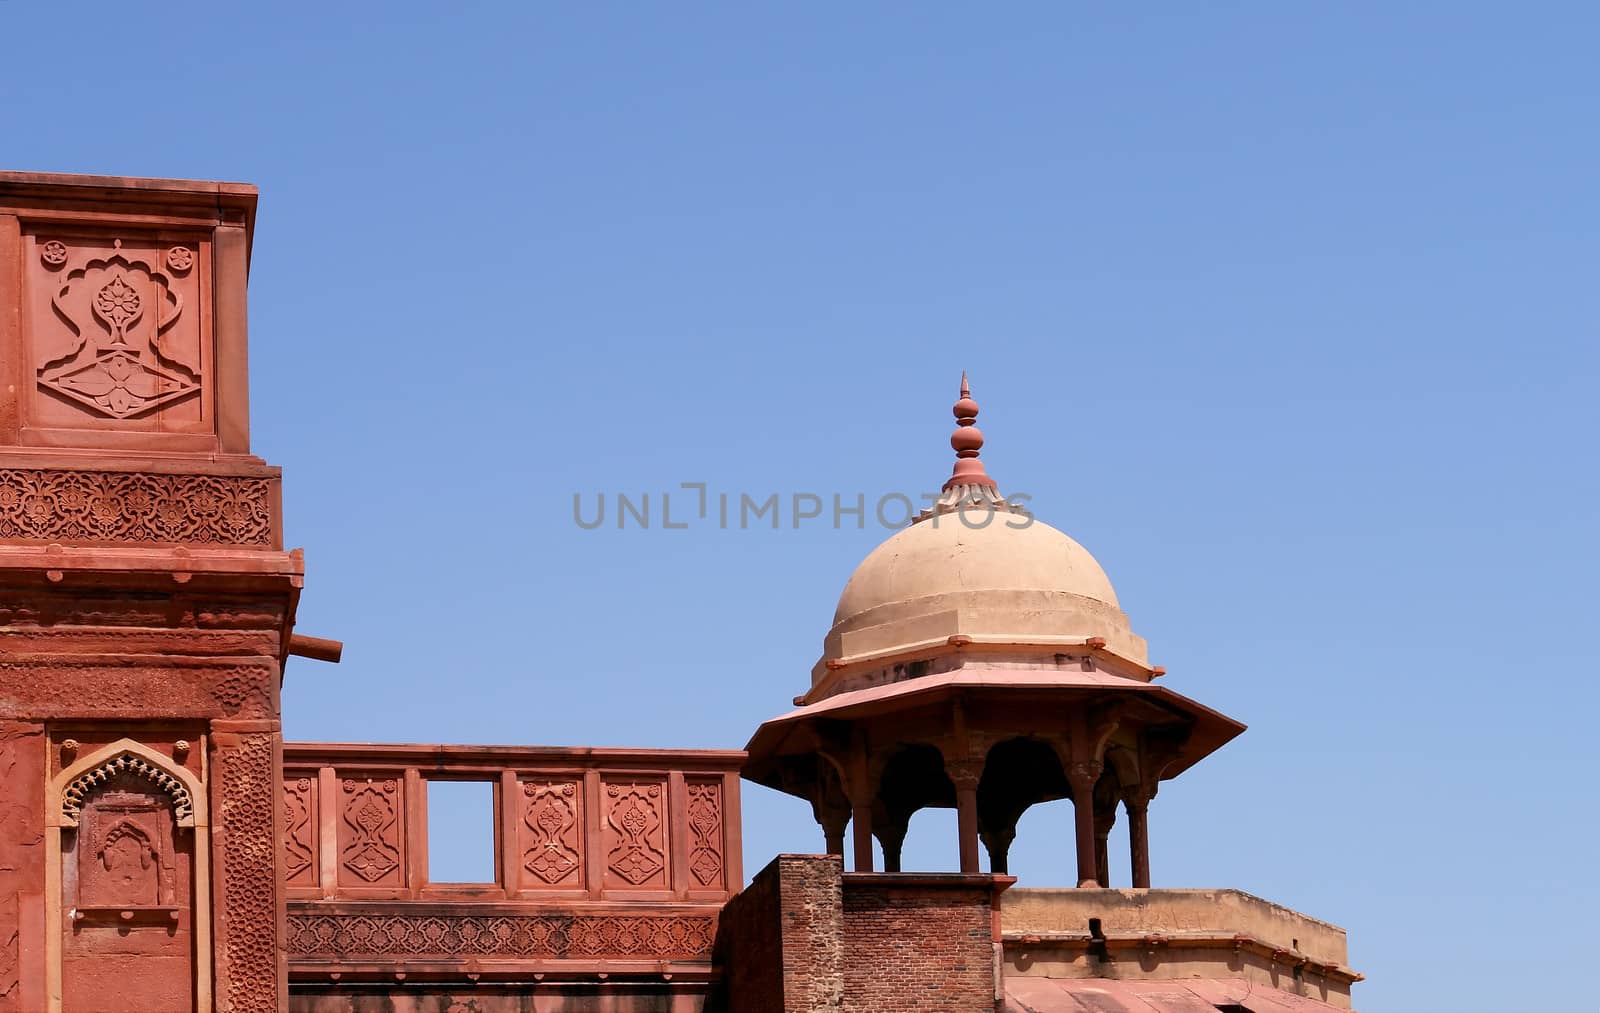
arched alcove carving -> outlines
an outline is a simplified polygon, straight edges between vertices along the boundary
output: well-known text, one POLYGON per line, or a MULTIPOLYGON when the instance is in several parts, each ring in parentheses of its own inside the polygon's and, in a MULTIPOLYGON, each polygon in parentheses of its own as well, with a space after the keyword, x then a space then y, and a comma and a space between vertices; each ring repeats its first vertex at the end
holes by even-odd
POLYGON ((210 941, 209 828, 204 784, 194 772, 150 746, 125 737, 85 755, 55 775, 49 785, 51 804, 47 878, 59 901, 52 905, 50 936, 59 940, 57 980, 62 1009, 90 1009, 98 990, 105 988, 104 964, 130 948, 153 958, 140 982, 142 1008, 167 1009, 167 998, 184 1008, 209 1008, 209 974, 204 961, 194 958, 210 941))
POLYGON ((194 796, 180 779, 147 758, 130 751, 123 751, 75 778, 62 790, 62 826, 77 827, 84 803, 96 789, 109 784, 124 775, 147 783, 171 800, 176 826, 194 827, 194 796))

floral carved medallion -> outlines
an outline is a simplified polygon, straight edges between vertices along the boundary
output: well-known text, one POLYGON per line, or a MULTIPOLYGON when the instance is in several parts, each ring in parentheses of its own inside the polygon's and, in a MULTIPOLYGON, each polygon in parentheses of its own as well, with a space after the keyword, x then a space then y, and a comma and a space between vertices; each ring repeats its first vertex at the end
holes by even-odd
POLYGON ((342 864, 347 870, 367 883, 378 883, 399 869, 401 857, 396 828, 400 815, 395 795, 398 787, 396 780, 389 779, 380 783, 345 780, 343 786, 346 797, 343 819, 350 831, 350 836, 341 853, 342 864))
POLYGON ((666 867, 663 837, 662 788, 660 784, 613 784, 606 787, 608 799, 607 824, 611 832, 607 860, 607 871, 634 886, 643 886, 661 877, 666 867))
POLYGON ((522 820, 528 829, 530 846, 525 849, 523 867, 546 884, 555 885, 572 878, 580 867, 582 859, 579 840, 577 804, 577 785, 573 782, 528 782, 523 785, 523 793, 528 800, 522 820))
MULTIPOLYGON (((202 385, 202 366, 195 351, 198 332, 185 316, 185 299, 180 287, 161 267, 158 252, 124 250, 122 239, 115 239, 110 250, 77 250, 57 239, 40 246, 40 258, 47 271, 57 272, 51 284, 47 322, 38 335, 35 368, 38 385, 97 416, 120 420, 136 418, 198 395, 202 385)), ((194 253, 186 247, 174 247, 165 254, 170 271, 181 274, 193 267, 194 253)))

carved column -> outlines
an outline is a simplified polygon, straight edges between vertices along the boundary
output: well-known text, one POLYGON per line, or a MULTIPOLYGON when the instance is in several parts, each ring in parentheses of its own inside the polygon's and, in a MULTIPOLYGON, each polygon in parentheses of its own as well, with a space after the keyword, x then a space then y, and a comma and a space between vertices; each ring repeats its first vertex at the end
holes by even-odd
POLYGON ((946 763, 946 772, 955 788, 957 805, 960 869, 962 873, 980 873, 977 798, 977 791, 983 768, 983 761, 969 759, 946 763))
POLYGON ((1150 888, 1147 818, 1147 808, 1154 791, 1143 786, 1125 788, 1123 798, 1128 814, 1130 857, 1132 872, 1132 885, 1136 888, 1150 888))
POLYGON ((1016 829, 1015 822, 1006 827, 998 830, 985 828, 981 830, 979 835, 989 855, 991 872, 999 874, 1007 874, 1009 849, 1015 838, 1016 829))
POLYGON ((1100 761, 1073 761, 1066 772, 1073 795, 1078 888, 1093 888, 1099 885, 1096 863, 1096 845, 1093 791, 1103 769, 1100 761))
POLYGON ((845 852, 844 840, 851 813, 849 807, 835 808, 819 809, 817 815, 819 824, 823 829, 825 841, 826 853, 830 855, 843 856, 845 852))
MULTIPOLYGON (((822 779, 815 787, 812 802, 813 815, 823 830, 827 854, 843 856, 845 852, 844 841, 847 826, 851 816, 851 804, 835 776, 829 776, 822 779)), ((824 766, 828 772, 834 769, 824 761, 824 766)))
POLYGON ((853 870, 857 872, 869 872, 873 870, 873 821, 872 810, 874 791, 864 735, 858 729, 852 740, 848 779, 845 789, 850 801, 853 845, 853 870))
POLYGON ((873 830, 883 851, 883 872, 900 872, 903 843, 908 829, 908 821, 880 820, 873 830))

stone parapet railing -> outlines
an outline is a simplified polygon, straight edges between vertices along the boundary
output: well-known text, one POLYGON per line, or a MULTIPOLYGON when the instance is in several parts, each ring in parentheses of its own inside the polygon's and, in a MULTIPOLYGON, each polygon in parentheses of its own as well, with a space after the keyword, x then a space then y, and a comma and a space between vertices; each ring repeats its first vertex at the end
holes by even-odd
POLYGON ((483 747, 287 744, 283 770, 283 866, 289 907, 287 939, 292 975, 301 980, 392 978, 395 973, 431 977, 626 974, 709 974, 718 910, 743 884, 740 854, 738 776, 742 752, 483 747), (429 870, 428 785, 440 782, 485 782, 492 797, 493 881, 479 883, 434 882, 429 870))

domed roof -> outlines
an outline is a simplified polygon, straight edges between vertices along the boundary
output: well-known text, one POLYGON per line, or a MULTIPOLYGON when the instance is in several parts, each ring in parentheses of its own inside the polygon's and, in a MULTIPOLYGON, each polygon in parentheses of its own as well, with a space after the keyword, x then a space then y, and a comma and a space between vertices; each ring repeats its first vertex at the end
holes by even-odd
POLYGON ((1131 631, 1109 578, 1094 557, 1076 541, 1003 499, 977 459, 983 440, 974 423, 978 411, 963 376, 961 399, 955 407, 959 427, 952 439, 959 460, 939 502, 871 552, 851 576, 840 598, 812 683, 820 683, 831 669, 854 659, 884 657, 946 643, 953 635, 991 643, 1047 646, 1103 638, 1106 648, 1138 664, 1146 664, 1146 642, 1131 631))
POLYGON ((883 606, 931 596, 992 591, 1075 595, 1116 608, 1119 603, 1108 576, 1090 553, 1068 535, 1024 514, 989 513, 981 507, 963 512, 938 515, 897 532, 871 552, 851 576, 839 600, 834 617, 835 625, 883 606))

